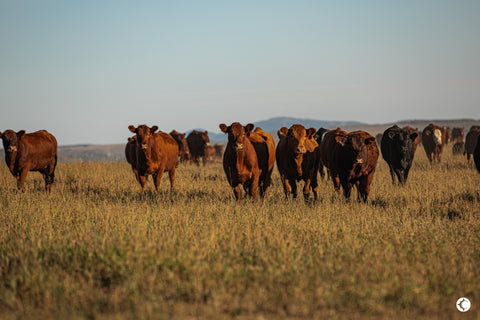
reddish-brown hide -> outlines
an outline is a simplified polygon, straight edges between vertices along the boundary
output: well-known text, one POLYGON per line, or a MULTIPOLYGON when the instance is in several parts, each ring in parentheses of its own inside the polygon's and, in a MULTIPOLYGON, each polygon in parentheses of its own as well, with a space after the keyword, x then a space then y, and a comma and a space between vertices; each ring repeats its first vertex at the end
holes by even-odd
POLYGON ((144 124, 137 127, 130 125, 129 130, 135 134, 135 159, 136 177, 143 190, 145 190, 145 185, 148 175, 152 175, 154 182, 155 188, 158 192, 162 176, 164 172, 168 171, 172 190, 174 188, 175 172, 176 165, 178 161, 178 146, 175 140, 167 133, 159 131, 157 126, 150 128, 144 124))
POLYGON ((37 171, 43 174, 45 184, 45 188, 49 193, 54 180, 54 173, 57 162, 57 142, 54 136, 45 130, 37 131, 33 133, 27 133, 23 130, 16 133, 12 130, 8 130, 0 134, 2 139, 5 152, 5 160, 10 171, 17 180, 17 185, 18 189, 23 191, 25 179, 29 171, 37 171))

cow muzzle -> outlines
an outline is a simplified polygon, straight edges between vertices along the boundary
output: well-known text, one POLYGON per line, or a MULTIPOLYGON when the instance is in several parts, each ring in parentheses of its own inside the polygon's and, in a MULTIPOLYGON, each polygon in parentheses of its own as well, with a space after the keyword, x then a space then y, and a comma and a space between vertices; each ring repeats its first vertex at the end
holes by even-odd
POLYGON ((7 152, 8 152, 12 153, 17 151, 17 147, 15 146, 9 146, 7 150, 7 152))
POLYGON ((243 144, 237 143, 235 149, 237 152, 242 151, 243 151, 244 147, 244 146, 243 144))
POLYGON ((304 154, 306 153, 306 149, 305 146, 300 146, 296 148, 295 152, 297 155, 304 154))
POLYGON ((364 159, 358 158, 356 160, 356 164, 363 164, 364 161, 362 160, 364 159))
POLYGON ((146 150, 148 147, 148 145, 146 144, 141 144, 141 148, 142 150, 146 150))

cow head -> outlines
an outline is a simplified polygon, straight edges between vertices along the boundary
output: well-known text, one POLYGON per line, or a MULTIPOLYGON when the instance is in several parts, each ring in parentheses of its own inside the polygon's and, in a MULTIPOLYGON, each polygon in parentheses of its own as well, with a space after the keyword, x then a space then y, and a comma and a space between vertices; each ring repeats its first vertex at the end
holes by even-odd
POLYGON ((433 134, 433 139, 435 143, 435 145, 441 145, 442 143, 442 131, 439 129, 434 129, 433 134))
POLYGON ((6 130, 5 132, 1 133, 0 132, 0 137, 2 138, 4 149, 7 154, 9 153, 12 154, 18 151, 18 141, 24 136, 25 132, 26 131, 22 130, 18 132, 17 133, 12 130, 6 130))
POLYGON ((366 137, 361 134, 356 132, 352 132, 345 136, 341 137, 337 141, 343 146, 342 150, 344 165, 352 169, 352 173, 358 174, 366 164, 365 163, 368 158, 368 149, 370 144, 376 144, 376 141, 374 137, 366 137))
POLYGON ((189 153, 188 145, 186 139, 186 134, 184 133, 176 132, 178 131, 174 130, 169 134, 173 137, 177 143, 178 144, 180 153, 182 153, 186 155, 190 154, 189 153))
POLYGON ((314 148, 319 144, 313 143, 314 141, 313 136, 317 130, 314 128, 309 128, 307 131, 304 126, 298 124, 294 124, 288 130, 285 126, 280 129, 280 133, 287 137, 287 142, 288 150, 298 156, 305 154, 307 152, 313 152, 314 148))
POLYGON ((138 144, 143 151, 147 150, 149 143, 150 138, 152 138, 155 133, 158 129, 158 126, 154 126, 151 128, 145 125, 141 125, 137 127, 131 125, 128 127, 131 132, 136 134, 137 145, 138 144))
POLYGON ((413 151, 413 144, 414 140, 418 137, 418 133, 414 132, 410 133, 407 129, 401 129, 394 125, 393 129, 388 131, 387 135, 391 142, 395 150, 397 150, 404 157, 409 151, 413 151))
POLYGON ((243 151, 249 133, 253 128, 253 124, 249 124, 245 127, 238 122, 234 122, 228 127, 223 123, 219 125, 222 132, 228 134, 228 142, 233 148, 237 152, 243 151))

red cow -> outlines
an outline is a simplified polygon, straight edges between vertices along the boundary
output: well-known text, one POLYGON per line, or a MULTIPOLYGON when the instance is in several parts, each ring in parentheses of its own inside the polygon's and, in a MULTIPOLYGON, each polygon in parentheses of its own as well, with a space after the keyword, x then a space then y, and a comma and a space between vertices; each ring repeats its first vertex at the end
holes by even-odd
POLYGON ((422 131, 422 143, 424 147, 427 157, 430 163, 436 159, 440 163, 443 150, 445 143, 446 135, 444 129, 434 124, 430 124, 422 131))
POLYGON ((276 154, 277 165, 283 185, 285 196, 288 197, 291 193, 295 199, 297 195, 297 181, 303 180, 305 184, 303 190, 305 201, 309 201, 310 188, 313 192, 314 202, 318 197, 318 184, 317 173, 320 163, 320 158, 318 144, 313 137, 316 131, 315 128, 304 129, 306 128, 299 124, 294 124, 289 129, 282 127, 277 133, 280 140, 277 145, 276 154))
POLYGON ((170 132, 170 135, 174 138, 178 145, 179 151, 179 161, 181 162, 185 162, 189 160, 190 159, 190 155, 188 145, 186 139, 186 134, 184 133, 176 132, 178 131, 174 130, 170 132))
POLYGON ((170 183, 172 189, 174 188, 175 170, 178 160, 178 145, 172 136, 164 132, 158 131, 157 125, 150 128, 144 124, 137 127, 131 125, 128 127, 131 132, 136 134, 135 138, 136 140, 136 161, 135 165, 138 175, 138 181, 145 192, 145 185, 148 175, 152 175, 155 188, 158 192, 162 176, 165 171, 169 172, 170 183))
POLYGON ((239 186, 242 183, 246 193, 255 201, 257 193, 261 171, 259 168, 259 163, 256 151, 253 145, 247 136, 247 132, 244 127, 239 122, 235 122, 228 126, 222 123, 219 126, 222 132, 228 134, 228 142, 225 149, 223 160, 223 167, 229 183, 233 189, 236 200, 241 204, 241 190, 239 186))
POLYGON ((357 131, 349 133, 338 128, 335 130, 329 131, 325 136, 320 146, 322 161, 330 171, 335 190, 339 191, 341 183, 345 198, 349 199, 353 185, 357 187, 358 200, 366 202, 370 191, 370 187, 374 174, 379 155, 378 147, 374 137, 364 131, 357 131))
POLYGON ((51 185, 53 184, 55 175, 54 174, 57 162, 57 142, 54 136, 45 130, 42 130, 27 134, 23 129, 17 133, 12 130, 7 130, 0 134, 2 139, 5 152, 5 160, 8 167, 13 176, 17 179, 17 188, 24 192, 24 183, 29 171, 36 171, 41 172, 44 178, 46 191, 51 193, 51 185))

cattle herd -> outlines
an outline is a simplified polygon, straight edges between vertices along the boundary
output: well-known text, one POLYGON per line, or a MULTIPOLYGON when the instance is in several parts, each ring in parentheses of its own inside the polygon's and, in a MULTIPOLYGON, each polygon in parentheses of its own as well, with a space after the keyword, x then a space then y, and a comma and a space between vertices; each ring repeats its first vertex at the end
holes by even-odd
MULTIPOLYGON (((421 133, 416 129, 408 126, 403 128, 394 125, 375 137, 364 131, 347 132, 339 128, 333 130, 308 128, 296 123, 289 128, 283 127, 277 131, 278 141, 276 147, 273 136, 252 124, 242 125, 235 121, 229 126, 223 123, 219 125, 221 131, 229 136, 225 151, 222 145, 211 146, 207 131, 193 131, 187 136, 174 130, 168 134, 159 130, 157 126, 150 127, 143 125, 127 127, 134 135, 128 139, 125 149, 125 155, 140 186, 144 191, 148 175, 152 176, 155 188, 158 192, 163 173, 168 171, 171 189, 174 189, 175 171, 179 162, 188 162, 199 165, 201 158, 204 165, 216 158, 223 156, 223 168, 238 204, 242 200, 241 184, 246 194, 255 201, 258 192, 263 202, 272 182, 271 174, 276 160, 285 196, 297 197, 297 182, 304 181, 303 192, 305 201, 309 202, 311 192, 315 201, 318 197, 318 175, 325 177, 325 167, 335 189, 338 193, 341 188, 346 199, 350 198, 352 187, 356 187, 359 201, 367 202, 380 151, 389 168, 393 185, 405 185, 417 147, 421 142, 430 163, 440 162, 444 146, 449 142, 454 143, 452 150, 454 155, 465 154, 469 163, 472 154, 476 168, 480 173, 480 126, 472 126, 464 138, 464 128, 447 128, 429 124, 421 133)), ((57 161, 57 142, 54 136, 45 130, 33 132, 7 130, 0 134, 4 147, 6 164, 17 181, 17 188, 23 191, 28 171, 37 171, 43 174, 46 189, 49 193, 54 180, 57 161)))

